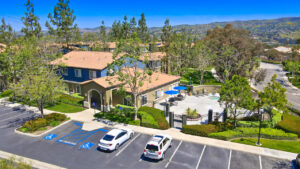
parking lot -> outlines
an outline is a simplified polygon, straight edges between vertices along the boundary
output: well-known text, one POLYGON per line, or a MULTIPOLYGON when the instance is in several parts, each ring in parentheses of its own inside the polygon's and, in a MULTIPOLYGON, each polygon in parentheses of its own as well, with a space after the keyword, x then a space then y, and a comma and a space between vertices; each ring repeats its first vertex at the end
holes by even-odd
POLYGON ((142 154, 146 143, 152 136, 136 132, 132 139, 123 144, 117 151, 111 152, 104 152, 97 149, 97 144, 100 138, 105 135, 109 128, 102 128, 92 131, 88 131, 82 130, 82 122, 72 121, 41 137, 34 138, 14 133, 14 129, 25 121, 38 116, 32 112, 28 112, 24 110, 15 110, 6 107, 0 106, 0 150, 27 157, 64 167, 77 169, 90 168, 103 168, 107 169, 124 168, 128 168, 132 169, 136 168, 151 169, 160 168, 181 169, 185 168, 194 169, 202 168, 207 169, 247 169, 292 168, 291 162, 247 153, 198 144, 178 140, 174 140, 171 148, 167 152, 164 161, 155 161, 143 158, 142 154))

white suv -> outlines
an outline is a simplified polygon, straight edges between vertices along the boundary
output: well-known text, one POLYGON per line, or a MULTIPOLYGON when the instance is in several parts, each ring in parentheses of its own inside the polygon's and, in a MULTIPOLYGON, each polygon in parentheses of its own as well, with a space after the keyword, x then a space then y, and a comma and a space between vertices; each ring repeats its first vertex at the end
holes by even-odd
POLYGON ((121 145, 127 141, 129 139, 133 137, 134 133, 131 129, 113 129, 107 133, 100 141, 98 145, 100 149, 105 150, 114 151, 112 150, 117 150, 119 147, 121 145))
POLYGON ((169 147, 171 147, 172 143, 172 137, 168 135, 162 134, 158 134, 160 135, 155 135, 146 145, 146 146, 144 150, 144 157, 153 159, 160 160, 164 159, 165 155, 166 152, 169 147))

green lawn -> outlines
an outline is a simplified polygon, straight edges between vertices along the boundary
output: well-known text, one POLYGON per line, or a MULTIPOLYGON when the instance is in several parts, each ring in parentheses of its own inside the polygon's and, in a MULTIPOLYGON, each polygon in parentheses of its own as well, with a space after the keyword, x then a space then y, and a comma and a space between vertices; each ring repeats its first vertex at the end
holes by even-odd
POLYGON ((62 103, 58 103, 53 106, 48 106, 44 108, 46 109, 59 112, 66 113, 72 113, 79 112, 85 110, 85 108, 81 107, 68 104, 62 103))
MULTIPOLYGON (((279 150, 296 153, 299 153, 300 151, 300 141, 287 141, 277 140, 265 139, 261 139, 262 147, 279 150)), ((257 138, 256 139, 252 138, 245 138, 243 139, 236 139, 231 141, 234 142, 243 144, 252 145, 256 146, 257 138)))
MULTIPOLYGON (((190 76, 191 78, 192 85, 197 86, 200 84, 200 79, 201 75, 200 71, 196 70, 190 70, 185 74, 183 75, 181 79, 181 83, 188 84, 189 82, 190 76)), ((210 71, 206 71, 204 74, 203 81, 204 81, 203 85, 221 85, 223 84, 219 82, 215 79, 210 71)))

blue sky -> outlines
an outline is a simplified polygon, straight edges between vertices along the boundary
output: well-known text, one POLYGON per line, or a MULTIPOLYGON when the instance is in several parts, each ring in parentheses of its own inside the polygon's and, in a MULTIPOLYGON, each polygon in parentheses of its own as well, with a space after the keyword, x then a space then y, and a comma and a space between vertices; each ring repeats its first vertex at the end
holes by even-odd
MULTIPOLYGON (((76 22, 80 28, 92 28, 100 25, 102 19, 105 21, 105 25, 110 26, 114 20, 122 19, 125 14, 129 17, 135 16, 137 19, 141 13, 145 13, 148 26, 162 26, 166 18, 169 18, 172 25, 185 24, 198 24, 209 23, 219 21, 247 20, 252 19, 269 19, 283 17, 300 16, 300 0, 227 0, 191 0, 193 1, 183 0, 179 1, 175 0, 153 0, 149 1, 135 0, 115 0, 111 1, 93 0, 70 0, 70 5, 77 17, 76 22)), ((0 18, 5 18, 16 30, 20 30, 22 26, 20 19, 23 15, 25 11, 24 5, 27 0, 0 0, 0 18)), ((43 28, 49 12, 52 12, 57 0, 32 0, 35 6, 35 14, 39 16, 43 28)))

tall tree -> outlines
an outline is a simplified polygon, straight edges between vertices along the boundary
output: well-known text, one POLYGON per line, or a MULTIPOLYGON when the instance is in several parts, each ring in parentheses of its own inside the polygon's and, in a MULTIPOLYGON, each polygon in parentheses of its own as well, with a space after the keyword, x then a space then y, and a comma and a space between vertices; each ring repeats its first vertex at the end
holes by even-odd
POLYGON ((124 19, 122 25, 122 38, 124 39, 128 39, 130 35, 130 26, 127 20, 127 16, 125 14, 124 19))
POLYGON ((3 17, 1 21, 0 32, 0 43, 8 44, 12 42, 15 38, 15 33, 12 28, 11 25, 7 24, 6 23, 4 18, 3 17))
POLYGON ((259 93, 259 96, 264 104, 269 110, 268 112, 272 118, 272 109, 275 108, 284 112, 288 112, 287 111, 288 100, 287 100, 285 92, 286 92, 286 89, 281 86, 277 81, 276 83, 276 76, 277 76, 276 74, 272 76, 271 83, 268 83, 268 86, 264 88, 263 92, 259 93))
POLYGON ((207 41, 211 50, 215 52, 216 56, 214 63, 216 69, 218 74, 222 80, 231 79, 235 75, 237 75, 245 77, 249 77, 253 72, 254 68, 258 66, 258 62, 259 56, 262 51, 261 43, 256 43, 254 39, 250 36, 250 32, 246 30, 242 29, 237 29, 229 24, 222 28, 217 27, 212 30, 208 30, 207 34, 204 40, 207 41))
MULTIPOLYGON (((124 87, 129 88, 132 94, 135 113, 135 119, 137 119, 137 98, 140 93, 145 81, 150 81, 151 76, 152 72, 149 68, 145 67, 144 69, 139 69, 139 64, 143 53, 143 49, 140 45, 141 42, 138 37, 133 39, 129 39, 124 41, 120 41, 117 48, 114 52, 113 56, 114 60, 113 64, 109 65, 109 70, 113 70, 114 74, 118 81, 122 83, 124 87), (122 55, 121 59, 120 55, 122 55)), ((148 60, 147 56, 146 56, 143 62, 146 66, 148 64, 148 60)), ((108 81, 113 84, 115 82, 113 81, 108 81)))
POLYGON ((166 52, 166 56, 162 59, 162 62, 164 62, 162 69, 163 72, 168 73, 169 71, 169 51, 168 51, 171 41, 171 36, 172 38, 171 31, 172 29, 170 23, 169 24, 169 19, 166 19, 164 23, 164 25, 162 29, 162 32, 161 39, 164 46, 163 47, 163 51, 166 52))
POLYGON ((102 20, 99 32, 100 34, 100 41, 102 42, 106 42, 107 40, 106 34, 106 30, 105 25, 103 20, 102 20))
POLYGON ((225 103, 226 107, 226 109, 229 108, 230 112, 234 119, 234 124, 236 128, 237 124, 237 116, 244 113, 242 109, 253 110, 254 102, 252 95, 251 88, 246 78, 235 75, 234 75, 231 80, 226 80, 224 84, 221 88, 220 94, 220 98, 219 102, 221 103, 225 103))
POLYGON ((131 38, 136 32, 136 28, 137 30, 136 25, 137 24, 135 18, 136 17, 132 17, 132 19, 131 19, 129 24, 130 36, 131 38))
POLYGON ((34 36, 38 38, 42 37, 41 27, 39 23, 39 18, 35 15, 34 14, 34 6, 31 0, 27 0, 27 3, 25 5, 26 8, 25 17, 22 17, 21 19, 24 25, 24 26, 21 30, 25 35, 25 37, 32 37, 34 36))
MULTIPOLYGON (((56 57, 53 55, 57 54, 52 52, 45 43, 38 43, 34 41, 26 41, 27 45, 31 46, 35 50, 30 50, 31 54, 24 62, 24 66, 22 70, 22 75, 17 83, 12 85, 11 86, 16 95, 24 99, 24 100, 33 101, 37 104, 39 109, 41 112, 42 117, 44 117, 44 106, 47 104, 53 103, 57 101, 59 95, 58 94, 63 88, 63 82, 61 78, 57 73, 58 67, 54 66, 48 66, 49 61, 56 57)), ((21 49, 25 54, 27 50, 21 49)))
POLYGON ((122 38, 122 26, 120 22, 121 21, 114 21, 112 25, 112 28, 110 32, 110 39, 114 41, 118 40, 122 38))
MULTIPOLYGON (((199 41, 193 48, 193 55, 194 55, 197 68, 200 70, 201 74, 200 81, 200 85, 204 84, 203 83, 203 80, 204 74, 206 70, 211 64, 214 58, 214 55, 212 51, 208 48, 207 44, 203 41, 199 41)), ((193 59, 192 61, 194 61, 193 59)))
POLYGON ((143 13, 142 12, 141 17, 138 22, 138 26, 137 30, 139 38, 141 39, 142 43, 145 43, 149 41, 149 36, 150 38, 149 34, 148 29, 146 22, 145 14, 143 13))
POLYGON ((78 29, 76 24, 75 23, 76 16, 72 14, 75 12, 69 7, 69 0, 58 0, 58 1, 54 8, 53 15, 49 12, 48 17, 50 21, 50 24, 47 20, 46 25, 46 26, 49 30, 49 33, 52 35, 57 36, 59 42, 61 43, 65 42, 68 45, 75 30, 78 29), (52 27, 55 26, 55 28, 52 27))

